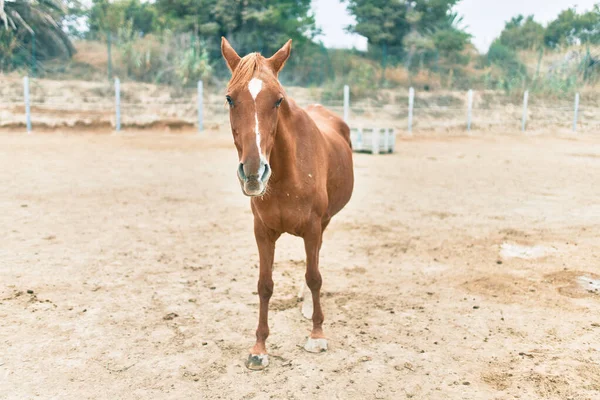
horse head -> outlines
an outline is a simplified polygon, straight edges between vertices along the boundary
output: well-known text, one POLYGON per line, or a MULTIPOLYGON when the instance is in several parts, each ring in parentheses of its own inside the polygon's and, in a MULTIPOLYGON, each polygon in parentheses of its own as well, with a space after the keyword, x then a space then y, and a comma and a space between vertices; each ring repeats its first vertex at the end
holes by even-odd
POLYGON ((266 58, 258 53, 252 53, 241 58, 226 39, 222 37, 221 52, 231 72, 232 76, 227 88, 226 98, 230 112, 230 123, 235 145, 238 151, 239 161, 237 175, 241 185, 243 193, 248 196, 261 196, 265 194, 272 171, 269 162, 270 157, 274 144, 280 110, 285 101, 285 93, 278 79, 278 75, 290 55, 291 45, 291 39, 270 58, 266 58))

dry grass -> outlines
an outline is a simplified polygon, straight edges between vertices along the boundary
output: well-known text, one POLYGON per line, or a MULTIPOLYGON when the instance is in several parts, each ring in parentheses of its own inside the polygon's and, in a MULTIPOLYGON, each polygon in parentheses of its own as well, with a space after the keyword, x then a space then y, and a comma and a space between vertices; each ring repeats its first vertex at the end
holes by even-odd
MULTIPOLYGON (((87 64, 98 69, 107 70, 108 61, 107 52, 107 44, 102 42, 96 41, 79 40, 74 43, 77 51, 73 58, 73 61, 87 64)), ((116 54, 112 55, 116 57, 116 54)), ((115 61, 114 57, 112 61, 115 61)))

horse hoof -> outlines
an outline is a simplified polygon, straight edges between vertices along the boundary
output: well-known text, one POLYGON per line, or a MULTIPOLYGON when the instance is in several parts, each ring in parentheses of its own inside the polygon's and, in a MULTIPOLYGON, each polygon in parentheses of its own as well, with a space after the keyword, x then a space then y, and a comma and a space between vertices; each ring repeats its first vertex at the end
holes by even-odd
POLYGON ((269 364, 269 361, 268 354, 264 354, 254 355, 250 354, 246 362, 246 367, 251 370, 262 370, 266 368, 269 364))
POLYGON ((327 339, 323 338, 311 338, 309 337, 304 347, 304 349, 308 352, 315 353, 319 353, 327 351, 328 346, 327 343, 327 339))

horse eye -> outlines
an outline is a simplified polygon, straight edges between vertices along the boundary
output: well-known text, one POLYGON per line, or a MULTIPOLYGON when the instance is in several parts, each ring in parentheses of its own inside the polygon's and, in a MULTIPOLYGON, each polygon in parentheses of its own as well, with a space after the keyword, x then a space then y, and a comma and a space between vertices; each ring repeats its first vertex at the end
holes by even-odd
POLYGON ((233 101, 230 96, 226 96, 226 100, 230 107, 233 107, 234 104, 233 101))
POLYGON ((277 107, 278 108, 281 104, 284 99, 283 97, 281 98, 276 102, 275 107, 277 107))

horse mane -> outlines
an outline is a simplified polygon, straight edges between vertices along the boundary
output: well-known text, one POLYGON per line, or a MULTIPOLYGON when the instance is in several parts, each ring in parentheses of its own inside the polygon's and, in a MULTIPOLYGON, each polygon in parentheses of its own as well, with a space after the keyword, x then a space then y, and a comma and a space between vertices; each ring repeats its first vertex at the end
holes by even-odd
POLYGON ((228 85, 228 89, 233 90, 248 83, 256 74, 261 72, 264 65, 264 57, 262 57, 260 53, 251 53, 241 59, 238 65, 232 73, 232 77, 228 85))

